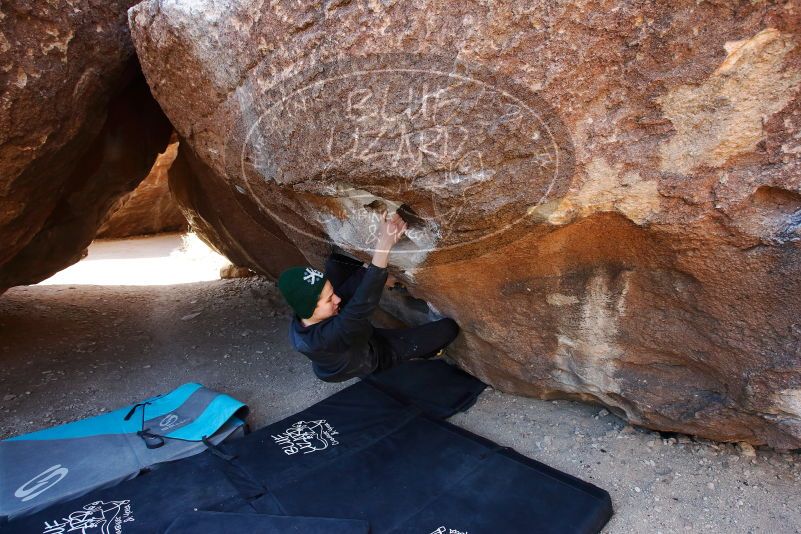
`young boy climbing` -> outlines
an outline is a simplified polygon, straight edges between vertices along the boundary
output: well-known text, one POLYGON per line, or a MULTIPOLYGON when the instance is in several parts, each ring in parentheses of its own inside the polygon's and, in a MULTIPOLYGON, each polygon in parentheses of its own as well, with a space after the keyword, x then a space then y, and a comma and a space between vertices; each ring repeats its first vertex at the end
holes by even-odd
POLYGON ((373 327, 369 319, 378 304, 388 277, 387 264, 390 251, 406 230, 406 224, 397 213, 389 216, 382 212, 379 221, 376 244, 371 263, 366 269, 361 262, 335 252, 327 259, 324 273, 309 267, 294 267, 286 270, 279 276, 278 287, 295 313, 290 326, 290 339, 293 347, 311 360, 314 373, 323 381, 338 382, 384 370, 412 358, 430 358, 452 342, 459 332, 459 326, 451 319, 445 318, 412 328, 386 329, 373 327))

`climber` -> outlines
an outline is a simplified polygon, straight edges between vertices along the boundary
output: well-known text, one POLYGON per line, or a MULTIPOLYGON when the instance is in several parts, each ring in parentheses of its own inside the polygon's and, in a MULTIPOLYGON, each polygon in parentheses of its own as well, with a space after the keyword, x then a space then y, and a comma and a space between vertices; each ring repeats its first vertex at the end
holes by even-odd
POLYGON ((406 230, 406 222, 396 213, 389 216, 383 211, 379 217, 375 248, 370 265, 365 268, 359 261, 333 251, 327 260, 324 274, 311 267, 292 267, 281 273, 278 284, 280 291, 295 313, 290 326, 290 340, 294 348, 309 358, 315 375, 323 381, 338 382, 382 371, 412 358, 430 358, 437 355, 454 340, 459 331, 458 325, 451 318, 444 318, 411 328, 387 329, 373 327, 368 320, 378 304, 388 277, 387 264, 390 251, 406 230))

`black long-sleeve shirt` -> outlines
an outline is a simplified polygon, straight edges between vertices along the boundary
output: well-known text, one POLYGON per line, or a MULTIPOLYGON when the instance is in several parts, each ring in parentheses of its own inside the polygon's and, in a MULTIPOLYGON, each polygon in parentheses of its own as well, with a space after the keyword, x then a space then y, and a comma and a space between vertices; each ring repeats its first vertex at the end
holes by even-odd
POLYGON ((354 269, 354 263, 350 264, 350 272, 343 275, 343 271, 329 268, 334 255, 327 263, 326 274, 331 280, 336 293, 343 301, 340 311, 337 315, 309 326, 304 326, 299 317, 295 315, 290 326, 290 339, 294 348, 309 358, 316 376, 324 381, 339 382, 358 376, 364 376, 374 371, 379 365, 377 350, 373 350, 370 340, 374 331, 369 318, 379 303, 388 275, 387 269, 378 267, 372 264, 367 268, 354 269))

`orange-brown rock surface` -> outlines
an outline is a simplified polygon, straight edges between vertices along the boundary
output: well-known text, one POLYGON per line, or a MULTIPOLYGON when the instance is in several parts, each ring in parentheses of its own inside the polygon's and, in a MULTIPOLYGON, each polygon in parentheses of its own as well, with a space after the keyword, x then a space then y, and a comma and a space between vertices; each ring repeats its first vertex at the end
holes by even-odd
POLYGON ((99 3, 82 0, 14 0, 0 4, 0 177, 0 290, 15 285, 36 282, 79 260, 109 208, 122 195, 133 189, 149 171, 157 153, 165 148, 170 132, 169 123, 151 97, 136 60, 125 13, 134 0, 115 0, 99 3))
POLYGON ((243 0, 147 0, 128 11, 133 37, 150 88, 181 136, 196 172, 191 195, 221 250, 260 272, 276 272, 275 256, 263 255, 262 235, 292 242, 318 265, 332 242, 367 259, 375 209, 398 206, 412 224, 391 259, 393 269, 414 294, 458 321, 464 331, 449 353, 474 374, 505 391, 548 398, 569 397, 602 403, 639 425, 721 439, 801 448, 801 5, 800 1, 748 3, 682 1, 669 3, 504 1, 491 3, 448 0, 254 3, 243 0))
POLYGON ((135 190, 119 199, 111 209, 97 233, 96 238, 120 238, 182 230, 187 227, 187 222, 171 194, 168 185, 168 170, 177 155, 178 141, 171 143, 163 153, 158 156, 146 178, 137 186, 135 190))
POLYGON ((248 267, 276 279, 284 269, 295 265, 306 264, 307 260, 297 247, 289 241, 279 225, 260 210, 254 202, 230 190, 186 144, 182 140, 176 158, 168 172, 170 190, 194 232, 207 244, 230 260, 235 266, 248 267))

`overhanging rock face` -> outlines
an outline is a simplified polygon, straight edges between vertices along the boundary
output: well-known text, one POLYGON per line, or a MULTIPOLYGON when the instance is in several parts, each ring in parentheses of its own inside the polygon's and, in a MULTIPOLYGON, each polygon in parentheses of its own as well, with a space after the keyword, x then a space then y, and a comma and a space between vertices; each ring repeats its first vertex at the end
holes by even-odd
POLYGON ((151 89, 200 167, 194 202, 202 205, 215 236, 261 272, 275 272, 275 257, 257 255, 256 235, 266 227, 277 241, 294 243, 306 257, 320 263, 332 242, 367 260, 376 209, 400 207, 410 221, 409 238, 399 244, 391 262, 413 293, 458 321, 464 331, 450 352, 468 370, 505 391, 548 398, 568 397, 601 402, 639 425, 721 439, 801 448, 801 35, 801 10, 793 1, 783 7, 682 4, 668 7, 572 3, 548 7, 530 2, 501 2, 491 6, 431 0, 420 3, 334 2, 321 6, 282 2, 267 5, 238 0, 147 0, 128 11, 132 35, 151 89), (245 207, 252 217, 226 218, 232 202, 245 207))
POLYGON ((80 259, 110 207, 145 177, 159 151, 165 148, 172 128, 150 94, 135 57, 126 18, 126 10, 135 0, 113 0, 98 3, 85 0, 11 0, 0 5, 0 70, 3 82, 0 86, 0 293, 12 286, 38 282, 80 259))

